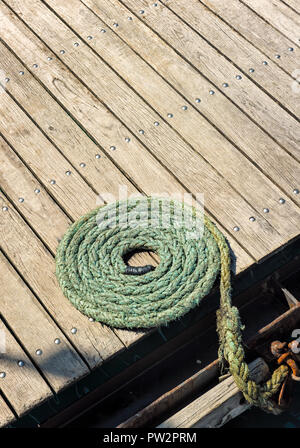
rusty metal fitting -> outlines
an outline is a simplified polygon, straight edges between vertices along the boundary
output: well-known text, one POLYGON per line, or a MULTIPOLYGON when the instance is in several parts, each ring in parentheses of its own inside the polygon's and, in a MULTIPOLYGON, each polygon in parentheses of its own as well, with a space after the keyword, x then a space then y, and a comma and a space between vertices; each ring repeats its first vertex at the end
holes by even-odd
POLYGON ((299 350, 300 346, 299 342, 295 340, 288 344, 285 342, 277 341, 273 341, 270 348, 273 355, 277 360, 278 365, 282 365, 284 363, 290 368, 290 372, 283 383, 279 394, 278 403, 281 408, 286 408, 290 405, 291 401, 292 389, 292 380, 296 381, 300 381, 300 370, 296 362, 299 361, 299 355, 296 354, 299 350))
POLYGON ((275 358, 279 358, 281 355, 287 351, 287 344, 286 342, 282 342, 277 340, 278 341, 273 341, 271 344, 271 352, 275 358))

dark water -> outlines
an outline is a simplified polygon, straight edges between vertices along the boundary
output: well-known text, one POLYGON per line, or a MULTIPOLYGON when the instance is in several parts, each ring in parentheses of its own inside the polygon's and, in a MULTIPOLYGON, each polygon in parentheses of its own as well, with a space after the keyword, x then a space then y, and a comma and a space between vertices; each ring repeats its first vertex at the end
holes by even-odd
POLYGON ((295 383, 294 388, 293 401, 290 408, 286 411, 278 416, 271 415, 264 412, 258 409, 252 409, 246 412, 240 416, 230 422, 223 427, 230 428, 296 428, 300 428, 300 383, 295 383))

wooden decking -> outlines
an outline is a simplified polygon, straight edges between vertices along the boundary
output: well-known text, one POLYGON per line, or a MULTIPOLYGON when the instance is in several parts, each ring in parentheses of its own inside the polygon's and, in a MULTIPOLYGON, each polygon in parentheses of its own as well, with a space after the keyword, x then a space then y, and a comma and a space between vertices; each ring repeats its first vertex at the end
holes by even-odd
POLYGON ((206 211, 228 238, 236 259, 237 275, 281 249, 300 235, 300 152, 299 148, 300 72, 300 9, 297 0, 232 0, 224 5, 224 0, 29 0, 0 0, 0 178, 1 184, 0 207, 0 336, 6 340, 5 352, 0 355, 0 425, 5 425, 24 415, 100 365, 122 352, 148 334, 112 329, 91 321, 74 309, 62 294, 55 277, 54 257, 59 240, 72 222, 88 211, 118 195, 120 186, 126 186, 129 193, 204 193, 206 211))

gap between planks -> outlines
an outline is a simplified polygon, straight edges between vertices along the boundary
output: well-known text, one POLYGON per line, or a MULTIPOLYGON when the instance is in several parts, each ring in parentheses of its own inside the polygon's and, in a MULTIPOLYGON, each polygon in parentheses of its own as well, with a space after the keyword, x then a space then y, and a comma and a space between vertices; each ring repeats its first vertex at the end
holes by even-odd
MULTIPOLYGON (((55 21, 55 23, 57 26, 56 27, 57 32, 58 30, 58 25, 55 21)), ((233 193, 231 193, 231 203, 232 201, 233 197, 232 199, 233 193)), ((86 56, 91 55, 91 53, 86 53, 86 56)), ((204 170, 203 169, 201 174, 203 177, 203 174, 204 170)), ((148 146, 150 143, 150 141, 147 141, 148 146)), ((111 91, 109 91, 109 95, 111 96, 111 91)), ((62 25, 60 22, 59 26, 62 27, 62 25)), ((214 207, 214 209, 218 209, 218 207, 214 207)), ((90 66, 94 64, 89 64, 90 66)), ((65 53, 68 55, 68 52, 65 53)), ((173 157, 174 159, 174 155, 173 153, 173 157)), ((46 10, 45 13, 46 15, 46 10)), ((211 195, 210 198, 211 200, 211 195)), ((32 23, 31 24, 32 26, 32 23)))
MULTIPOLYGON (((133 136, 132 142, 130 146, 130 151, 114 151, 114 157, 118 157, 128 161, 126 167, 130 168, 133 175, 138 174, 146 193, 151 194, 154 188, 161 189, 170 193, 177 192, 183 192, 185 191, 181 185, 173 179, 163 167, 156 162, 156 160, 146 153, 141 153, 141 149, 137 144, 137 142, 133 136), (149 171, 151 172, 151 176, 149 176, 149 171), (150 183, 147 184, 149 178, 150 183), (132 155, 130 160, 130 154, 132 155)), ((64 91, 65 95, 64 94, 65 102, 68 98, 67 94, 70 89, 73 91, 78 91, 77 82, 71 89, 70 85, 68 89, 64 91)), ((97 132, 98 137, 104 138, 106 134, 99 134, 102 130, 93 123, 93 132, 97 132)), ((230 240, 233 250, 243 253, 239 248, 231 236, 230 240)), ((63 194, 60 189, 56 190, 56 188, 49 185, 47 178, 48 187, 57 194, 63 194)), ((100 108, 99 102, 95 101, 91 104, 95 105, 92 110, 100 108)), ((43 109, 39 109, 39 114, 36 114, 35 119, 40 119, 43 109)), ((48 134, 49 132, 47 124, 44 120, 43 127, 48 134)), ((74 107, 74 98, 73 95, 70 99, 70 106, 74 107)), ((95 121, 103 119, 102 113, 101 115, 95 117, 95 121)), ((59 73, 55 72, 52 75, 59 79, 59 73)), ((64 78, 66 83, 67 74, 63 72, 64 78)), ((41 116, 44 119, 48 117, 49 113, 47 112, 45 116, 41 116)), ((227 231, 221 226, 220 226, 226 235, 227 231)), ((75 110, 77 114, 78 108, 75 104, 75 110)), ((50 81, 47 86, 51 87, 52 83, 50 81)), ((34 110, 30 110, 30 114, 34 114, 34 110)), ((48 78, 46 72, 44 80, 48 78)), ((22 146, 22 154, 24 154, 24 149, 22 146)), ((88 124, 86 118, 84 124, 88 124)), ((124 133, 123 135, 123 146, 124 144, 124 133)), ((118 134, 117 129, 115 129, 117 136, 118 134)), ((58 93, 54 88, 54 93, 58 93)), ((114 119, 113 124, 117 123, 114 119)), ((17 37, 17 33, 15 33, 15 38, 17 37)), ((33 41, 29 40, 28 44, 33 41)), ((71 82, 75 80, 71 78, 71 82)), ((58 64, 60 69, 61 68, 60 64, 58 64)), ((17 148, 20 148, 19 143, 17 148)), ((54 63, 50 65, 53 67, 54 63)), ((54 138, 55 134, 51 137, 54 138)), ((24 38, 23 34, 21 38, 24 38)), ((84 96, 85 102, 87 102, 85 98, 84 96)), ((107 117, 107 111, 105 113, 107 117)), ((20 154, 20 149, 18 149, 18 150, 20 154)), ((61 179, 65 177, 62 176, 61 179)), ((240 206, 240 199, 239 204, 240 206)))

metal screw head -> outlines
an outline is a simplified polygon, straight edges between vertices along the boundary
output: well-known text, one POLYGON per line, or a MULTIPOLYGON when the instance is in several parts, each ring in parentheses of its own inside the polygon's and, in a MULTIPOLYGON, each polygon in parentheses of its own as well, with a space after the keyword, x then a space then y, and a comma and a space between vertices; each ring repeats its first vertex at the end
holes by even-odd
POLYGON ((173 114, 171 113, 169 113, 167 114, 168 118, 172 118, 173 116, 173 114))
POLYGON ((50 182, 52 185, 56 184, 56 182, 53 178, 50 182))
POLYGON ((251 73, 253 73, 255 70, 252 68, 250 68, 249 71, 251 73))
POLYGON ((107 31, 105 29, 101 29, 100 31, 101 33, 105 33, 107 31))
POLYGON ((3 211, 7 211, 8 209, 8 207, 7 206, 3 206, 2 209, 3 211))
POLYGON ((209 93, 210 95, 214 95, 216 93, 212 90, 210 90, 209 93))
POLYGON ((0 372, 0 378, 5 378, 6 374, 5 372, 0 372))
POLYGON ((184 110, 184 111, 188 109, 188 108, 185 104, 183 107, 182 105, 182 110, 184 110))
POLYGON ((226 88, 230 85, 228 83, 224 83, 222 84, 224 88, 226 88))
POLYGON ((78 47, 79 45, 78 41, 77 43, 76 41, 74 44, 75 47, 78 47))
POLYGON ((120 25, 118 23, 114 23, 113 25, 114 27, 118 27, 120 25))
POLYGON ((196 103, 200 103, 201 101, 201 99, 200 98, 196 98, 195 101, 196 103))
POLYGON ((144 14, 144 10, 140 10, 139 12, 140 14, 144 14))
POLYGON ((47 60, 50 61, 52 60, 52 57, 47 57, 47 60))
POLYGON ((35 68, 38 68, 38 64, 33 64, 34 69, 35 68))
POLYGON ((133 20, 131 16, 129 16, 128 19, 130 21, 132 21, 133 20))
POLYGON ((154 3, 153 6, 156 7, 158 6, 158 3, 154 3))
POLYGON ((154 124, 155 126, 159 126, 159 122, 155 121, 154 124))
POLYGON ((250 222, 254 222, 256 220, 255 217, 253 217, 253 216, 249 218, 250 222))
POLYGON ((41 356, 42 354, 42 350, 41 349, 37 349, 36 351, 36 355, 41 356))
POLYGON ((71 175, 71 171, 69 170, 64 173, 68 176, 70 176, 71 175))
POLYGON ((59 345, 61 342, 59 338, 56 338, 54 341, 55 344, 59 345))
POLYGON ((140 134, 144 134, 144 130, 142 129, 140 129, 139 132, 140 134))
POLYGON ((279 59, 281 57, 278 53, 277 55, 276 53, 275 58, 279 59))
POLYGON ((130 138, 128 137, 126 137, 125 140, 128 144, 130 142, 130 138))
POLYGON ((20 76, 21 75, 24 75, 24 71, 19 71, 20 76))
POLYGON ((62 54, 65 54, 65 50, 60 50, 61 55, 62 54))
POLYGON ((280 204, 284 204, 285 203, 285 199, 284 198, 280 198, 279 201, 280 204))
POLYGON ((268 65, 268 62, 267 61, 263 61, 262 64, 266 66, 268 65))
POLYGON ((268 208, 264 208, 263 211, 265 213, 269 213, 269 209, 268 208))
POLYGON ((96 154, 95 157, 96 159, 100 159, 101 157, 101 155, 100 154, 96 154))
POLYGON ((237 226, 236 225, 233 229, 236 233, 238 231, 241 229, 237 226))
POLYGON ((81 164, 80 162, 80 167, 82 167, 82 168, 86 166, 86 164, 82 162, 81 164))
POLYGON ((242 76, 240 75, 236 75, 236 79, 239 80, 243 79, 242 78, 242 76))
POLYGON ((110 146, 111 151, 112 150, 115 150, 117 148, 114 146, 110 146))
POLYGON ((24 202, 24 198, 21 197, 17 200, 21 203, 23 203, 24 202))
POLYGON ((90 34, 88 37, 87 35, 87 39, 90 40, 93 38, 90 34))
POLYGON ((73 334, 76 334, 77 332, 77 330, 74 326, 71 330, 72 335, 73 334))
POLYGON ((294 189, 293 192, 295 194, 299 194, 299 189, 294 189))
POLYGON ((39 194, 40 193, 40 189, 37 188, 33 191, 37 194, 39 194))
POLYGON ((10 80, 10 78, 6 77, 5 80, 5 81, 7 84, 10 80))
POLYGON ((295 50, 294 49, 293 47, 289 47, 288 50, 289 51, 291 52, 295 50))
POLYGON ((23 367, 25 364, 25 362, 21 360, 20 361, 19 359, 18 364, 19 367, 23 367))

